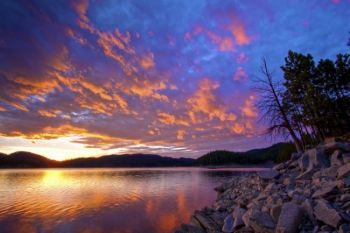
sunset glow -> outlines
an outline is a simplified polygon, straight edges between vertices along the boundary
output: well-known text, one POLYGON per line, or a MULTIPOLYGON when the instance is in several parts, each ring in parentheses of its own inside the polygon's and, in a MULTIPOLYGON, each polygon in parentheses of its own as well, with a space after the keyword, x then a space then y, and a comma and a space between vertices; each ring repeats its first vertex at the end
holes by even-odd
MULTIPOLYGON (((5 1, 0 2, 1 19, 0 30, 0 152, 29 151, 59 160, 72 158, 125 153, 152 153, 177 157, 197 157, 211 150, 220 149, 240 151, 270 145, 271 141, 262 136, 265 126, 257 122, 260 115, 254 104, 260 97, 252 88, 254 78, 261 75, 260 70, 261 59, 265 57, 277 76, 281 75, 279 68, 289 49, 303 53, 311 53, 317 60, 323 57, 335 58, 336 54, 350 51, 346 44, 349 37, 350 0, 274 1, 224 1, 216 2, 199 0, 183 1, 98 1, 94 0, 64 1, 5 1)), ((183 198, 178 196, 178 210, 187 211, 183 198)), ((163 228, 171 228, 176 220, 168 216, 163 228)))

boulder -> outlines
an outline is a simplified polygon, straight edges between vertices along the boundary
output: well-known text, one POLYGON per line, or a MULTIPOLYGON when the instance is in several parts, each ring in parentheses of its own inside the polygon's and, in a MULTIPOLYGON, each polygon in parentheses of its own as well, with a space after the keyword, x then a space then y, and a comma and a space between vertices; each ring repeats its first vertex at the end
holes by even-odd
POLYGON ((303 214, 302 209, 300 206, 292 202, 288 202, 288 203, 283 204, 280 215, 279 216, 277 225, 276 229, 276 233, 294 233, 298 232, 298 227, 301 222, 303 214))
POLYGON ((307 169, 314 168, 325 168, 329 166, 329 162, 328 157, 323 151, 316 148, 312 149, 310 149, 305 152, 305 154, 307 154, 309 158, 309 168, 307 169))
POLYGON ((302 204, 302 207, 304 212, 314 225, 316 225, 316 220, 314 216, 313 211, 312 204, 310 199, 306 199, 302 204))
POLYGON ((344 202, 349 201, 350 201, 350 194, 342 194, 340 197, 340 201, 344 202))
POLYGON ((180 230, 175 231, 175 233, 205 233, 205 231, 200 227, 195 226, 187 224, 182 224, 180 230))
POLYGON ((298 180, 305 179, 311 179, 316 170, 313 168, 309 168, 309 169, 302 173, 297 176, 296 179, 300 179, 298 180))
POLYGON ((314 208, 314 212, 316 219, 317 219, 335 228, 341 223, 342 219, 340 215, 337 210, 330 205, 326 200, 322 199, 321 200, 317 200, 317 203, 315 207, 314 208))
POLYGON ((342 156, 342 152, 340 150, 336 150, 332 153, 331 158, 331 166, 339 166, 343 165, 342 156))
POLYGON ((350 172, 350 163, 346 163, 348 164, 345 164, 342 166, 338 168, 337 173, 338 178, 342 178, 349 174, 350 172))
POLYGON ((344 224, 340 225, 338 229, 338 233, 349 233, 350 231, 350 224, 348 223, 349 224, 344 224))
POLYGON ((258 172, 259 177, 263 179, 264 180, 268 180, 273 179, 280 175, 281 174, 277 171, 273 169, 270 169, 272 170, 258 172))
POLYGON ((276 204, 277 205, 273 205, 270 209, 270 214, 274 221, 277 222, 280 214, 281 213, 282 205, 276 204))
POLYGON ((337 183, 333 181, 329 181, 331 182, 327 182, 323 183, 320 189, 316 190, 316 191, 312 196, 313 198, 317 198, 324 197, 332 193, 337 187, 337 183))
POLYGON ((302 155, 302 153, 295 152, 291 154, 291 160, 295 160, 299 159, 302 155))
POLYGON ((343 153, 342 155, 342 159, 345 164, 350 162, 350 153, 343 153))
POLYGON ((301 158, 298 160, 298 164, 301 171, 306 171, 309 166, 309 156, 307 154, 303 154, 301 158))
POLYGON ((234 220, 232 216, 232 214, 231 214, 227 215, 227 216, 224 221, 224 224, 222 228, 222 232, 229 233, 233 232, 234 230, 234 225, 233 227, 234 221, 234 220))
POLYGON ((194 218, 199 222, 201 226, 209 231, 215 231, 219 229, 218 225, 209 217, 202 213, 198 211, 196 211, 194 215, 194 218))
POLYGON ((233 228, 236 229, 240 228, 240 227, 244 226, 244 223, 242 218, 243 216, 247 211, 248 210, 238 207, 237 206, 232 214, 232 215, 234 219, 233 228))
POLYGON ((273 220, 270 215, 264 212, 258 211, 252 211, 250 215, 249 213, 248 226, 249 226, 255 231, 253 232, 262 233, 272 233, 274 232, 275 224, 273 220))
POLYGON ((334 152, 335 150, 339 149, 345 152, 350 152, 350 144, 345 142, 333 141, 320 146, 318 148, 324 151, 326 152, 324 153, 330 154, 334 152))

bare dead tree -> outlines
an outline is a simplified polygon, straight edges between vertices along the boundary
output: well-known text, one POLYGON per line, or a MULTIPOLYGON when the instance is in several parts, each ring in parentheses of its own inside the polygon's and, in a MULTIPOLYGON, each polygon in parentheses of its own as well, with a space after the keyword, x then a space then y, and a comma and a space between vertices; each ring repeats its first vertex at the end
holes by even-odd
POLYGON ((278 83, 273 80, 272 74, 269 70, 265 59, 263 59, 261 71, 264 77, 255 79, 257 84, 255 88, 261 95, 261 97, 257 105, 258 108, 262 114, 261 120, 270 124, 266 132, 273 137, 279 135, 286 137, 290 136, 293 140, 297 150, 299 152, 303 151, 303 145, 292 126, 292 124, 288 116, 288 110, 283 107, 282 100, 282 94, 283 92, 282 85, 278 83))

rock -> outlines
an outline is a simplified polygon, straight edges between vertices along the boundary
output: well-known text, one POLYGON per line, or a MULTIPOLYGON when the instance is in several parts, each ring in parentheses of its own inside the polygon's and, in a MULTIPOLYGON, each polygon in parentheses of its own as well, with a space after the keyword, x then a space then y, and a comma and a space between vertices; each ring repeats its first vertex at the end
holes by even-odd
POLYGON ((281 163, 276 165, 272 168, 277 171, 281 170, 285 168, 285 164, 283 163, 281 163))
POLYGON ((325 168, 329 166, 329 162, 326 154, 322 152, 323 151, 316 148, 308 150, 304 153, 307 154, 309 157, 309 168, 307 169, 314 168, 325 168))
POLYGON ((307 154, 303 154, 301 158, 298 160, 298 164, 301 171, 306 171, 309 166, 309 156, 307 154))
POLYGON ((339 166, 343 165, 342 156, 342 154, 340 150, 335 150, 331 156, 331 166, 339 166))
POLYGON ((331 226, 336 228, 340 223, 342 219, 340 215, 337 210, 332 207, 328 202, 322 199, 320 200, 318 200, 316 205, 314 208, 314 212, 316 219, 317 219, 331 226))
POLYGON ((338 233, 349 233, 350 231, 350 224, 342 224, 338 229, 338 233))
POLYGON ((316 220, 313 213, 312 203, 311 203, 310 199, 307 199, 302 203, 302 207, 304 211, 313 224, 314 225, 316 225, 316 220))
POLYGON ((230 233, 234 231, 234 225, 233 227, 234 221, 234 220, 232 216, 232 214, 231 214, 227 215, 227 216, 224 221, 224 224, 222 228, 222 231, 226 233, 230 233))
POLYGON ((288 202, 288 203, 283 204, 276 228, 276 233, 295 233, 298 231, 298 227, 301 222, 303 213, 302 208, 298 205, 292 202, 288 202))
POLYGON ((345 164, 350 162, 350 153, 343 153, 342 155, 342 159, 345 164))
POLYGON ((205 233, 205 231, 200 227, 195 226, 187 224, 182 224, 181 229, 174 232, 177 233, 205 233))
POLYGON ((250 226, 255 232, 260 233, 272 233, 274 232, 275 224, 273 220, 270 215, 264 212, 257 211, 253 211, 250 215, 248 221, 248 226, 250 226))
POLYGON ((350 194, 344 194, 340 196, 340 201, 344 202, 349 201, 350 201, 350 194))
POLYGON ((350 152, 350 145, 349 143, 341 142, 330 142, 318 147, 320 149, 324 151, 326 152, 324 153, 330 154, 334 152, 334 150, 340 149, 341 150, 345 152, 350 152))
POLYGON ((299 159, 302 155, 302 153, 295 152, 291 154, 291 160, 295 160, 299 159))
POLYGON ((198 211, 196 211, 194 215, 194 218, 199 222, 202 227, 210 231, 215 231, 219 229, 218 225, 210 218, 205 215, 202 213, 198 211))
POLYGON ((273 205, 270 209, 270 214, 272 218, 275 222, 277 222, 280 214, 281 213, 282 205, 276 204, 277 205, 273 205))
POLYGON ((273 169, 266 171, 258 172, 259 177, 263 179, 264 180, 268 180, 273 179, 280 175, 281 174, 277 171, 273 169))
POLYGON ((244 226, 244 223, 242 218, 243 216, 247 211, 248 210, 238 207, 237 206, 234 210, 233 214, 232 215, 234 219, 233 228, 236 229, 240 228, 240 227, 244 226))
POLYGON ((346 163, 348 164, 345 164, 342 166, 338 168, 337 173, 338 178, 342 178, 349 174, 350 172, 350 163, 346 163))
POLYGON ((318 198, 326 196, 333 192, 337 187, 337 183, 335 182, 327 182, 323 184, 320 189, 316 190, 316 192, 311 196, 314 198, 318 198))
POLYGON ((312 168, 309 168, 309 169, 297 176, 296 179, 311 179, 313 175, 316 170, 312 168))

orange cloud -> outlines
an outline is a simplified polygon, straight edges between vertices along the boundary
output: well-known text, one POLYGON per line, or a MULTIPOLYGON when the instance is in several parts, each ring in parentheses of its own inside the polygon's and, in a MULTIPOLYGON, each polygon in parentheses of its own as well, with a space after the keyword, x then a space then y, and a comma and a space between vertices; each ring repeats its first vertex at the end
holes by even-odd
POLYGON ((219 46, 219 51, 233 51, 235 50, 234 45, 234 43, 231 38, 227 37, 221 37, 214 33, 208 30, 206 30, 206 34, 207 34, 211 41, 219 46))
POLYGON ((140 59, 140 63, 141 67, 143 67, 145 69, 150 69, 154 67, 155 65, 154 61, 154 57, 153 53, 150 53, 144 56, 140 59))
POLYGON ((176 116, 168 113, 163 112, 159 112, 161 113, 158 113, 158 119, 161 123, 169 125, 178 125, 189 126, 189 123, 182 119, 177 118, 176 116))
POLYGON ((38 110, 38 114, 45 117, 52 118, 56 117, 60 112, 59 110, 53 111, 48 111, 43 109, 39 109, 41 110, 38 110))
POLYGON ((208 79, 204 79, 200 81, 198 89, 192 97, 186 100, 190 107, 189 115, 193 122, 198 121, 197 113, 201 113, 208 116, 209 120, 216 118, 222 121, 236 121, 236 116, 232 113, 228 113, 224 105, 220 101, 215 94, 215 90, 219 88, 219 83, 212 81, 208 79))
POLYGON ((185 136, 185 131, 183 130, 178 130, 177 133, 177 139, 180 140, 184 140, 185 136))
POLYGON ((236 62, 240 64, 244 63, 248 61, 248 56, 243 52, 241 52, 236 58, 236 62))
POLYGON ((231 25, 229 25, 229 29, 232 34, 235 38, 237 44, 240 45, 246 45, 250 44, 251 40, 251 38, 247 35, 246 30, 244 25, 241 21, 236 18, 234 20, 233 18, 231 25))
POLYGON ((5 109, 7 108, 5 108, 1 106, 0 107, 0 112, 8 111, 5 109))
POLYGON ((233 80, 236 81, 240 81, 249 79, 248 78, 248 76, 244 69, 242 67, 238 67, 238 68, 235 72, 233 76, 233 80))
POLYGON ((142 99, 147 98, 159 100, 164 102, 168 102, 169 100, 167 96, 163 94, 158 93, 158 91, 164 90, 168 87, 167 86, 164 81, 150 81, 146 79, 144 80, 140 80, 134 83, 135 84, 124 85, 122 88, 125 93, 139 96, 142 99))
POLYGON ((232 128, 233 132, 235 132, 237 134, 242 134, 244 130, 244 127, 237 123, 235 123, 232 128))
POLYGON ((243 107, 241 109, 242 115, 248 117, 257 117, 258 115, 258 113, 256 107, 254 106, 254 102, 256 98, 254 95, 250 95, 248 99, 246 100, 245 101, 243 107))

